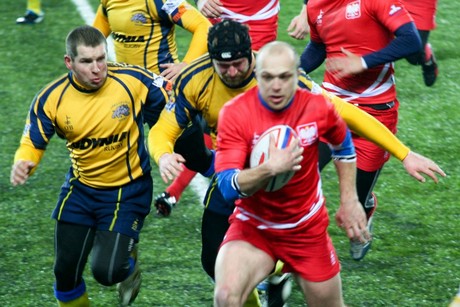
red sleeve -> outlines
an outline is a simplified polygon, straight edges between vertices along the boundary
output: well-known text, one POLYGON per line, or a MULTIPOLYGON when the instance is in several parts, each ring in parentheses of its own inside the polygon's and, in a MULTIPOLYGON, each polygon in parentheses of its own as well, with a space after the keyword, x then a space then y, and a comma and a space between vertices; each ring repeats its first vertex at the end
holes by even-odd
POLYGON ((413 21, 413 19, 399 0, 373 0, 371 1, 366 1, 366 6, 373 12, 371 15, 375 16, 383 25, 393 33, 401 26, 409 22, 413 21))
POLYGON ((223 170, 235 168, 240 169, 244 169, 247 158, 250 152, 250 148, 246 140, 245 132, 245 128, 242 120, 245 115, 240 113, 245 111, 244 109, 240 110, 232 104, 236 100, 233 100, 224 105, 219 114, 217 141, 217 148, 215 162, 215 169, 217 173, 223 170))

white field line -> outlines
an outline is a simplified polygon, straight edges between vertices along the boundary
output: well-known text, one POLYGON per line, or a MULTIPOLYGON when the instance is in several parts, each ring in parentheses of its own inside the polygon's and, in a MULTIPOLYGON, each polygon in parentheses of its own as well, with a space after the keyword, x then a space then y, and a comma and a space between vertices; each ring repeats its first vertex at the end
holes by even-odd
MULTIPOLYGON (((72 0, 80 14, 86 24, 92 24, 95 17, 95 13, 88 1, 84 0, 72 0)), ((199 198, 201 200, 203 200, 208 186, 208 180, 204 177, 199 174, 198 173, 192 181, 191 180, 190 186, 194 192, 199 198)), ((110 36, 108 39, 108 55, 109 59, 114 60, 115 58, 115 54, 113 46, 113 42, 110 36)))

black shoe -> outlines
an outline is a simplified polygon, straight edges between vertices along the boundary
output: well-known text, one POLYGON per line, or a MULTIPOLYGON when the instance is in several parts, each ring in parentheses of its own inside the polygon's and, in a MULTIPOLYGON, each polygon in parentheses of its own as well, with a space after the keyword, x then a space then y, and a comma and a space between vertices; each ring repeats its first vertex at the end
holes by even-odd
POLYGON ((426 86, 432 86, 435 82, 437 78, 438 74, 438 68, 436 60, 432 49, 431 44, 427 43, 425 47, 425 59, 426 59, 424 63, 422 63, 422 70, 424 82, 426 86))
POLYGON ((157 210, 157 215, 165 217, 167 217, 170 215, 173 208, 176 204, 176 199, 173 195, 172 197, 168 192, 164 192, 162 193, 156 197, 155 202, 155 206, 157 210))
POLYGON ((286 302, 291 293, 292 287, 291 273, 286 273, 280 276, 278 275, 271 276, 268 278, 267 291, 266 289, 267 297, 267 307, 283 307, 287 306, 286 302))
POLYGON ((36 24, 42 22, 44 18, 44 13, 37 14, 34 12, 30 10, 27 10, 24 16, 17 18, 16 21, 17 24, 36 24))

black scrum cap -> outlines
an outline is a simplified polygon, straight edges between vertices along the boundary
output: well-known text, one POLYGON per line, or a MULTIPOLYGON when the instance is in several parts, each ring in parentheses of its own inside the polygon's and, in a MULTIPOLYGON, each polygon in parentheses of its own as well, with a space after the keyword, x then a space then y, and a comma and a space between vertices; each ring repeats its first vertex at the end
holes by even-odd
POLYGON ((211 58, 220 61, 230 61, 245 57, 247 58, 251 64, 252 58, 251 39, 249 35, 248 27, 238 22, 231 20, 225 20, 218 23, 211 27, 208 34, 208 51, 211 58))

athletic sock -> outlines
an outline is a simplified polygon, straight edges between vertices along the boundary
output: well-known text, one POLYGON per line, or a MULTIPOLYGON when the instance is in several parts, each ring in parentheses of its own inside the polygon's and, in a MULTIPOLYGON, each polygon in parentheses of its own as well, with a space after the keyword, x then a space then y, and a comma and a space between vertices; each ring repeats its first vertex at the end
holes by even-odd
POLYGON ((42 13, 41 6, 41 0, 28 0, 27 5, 27 10, 29 10, 33 12, 38 15, 42 13))

